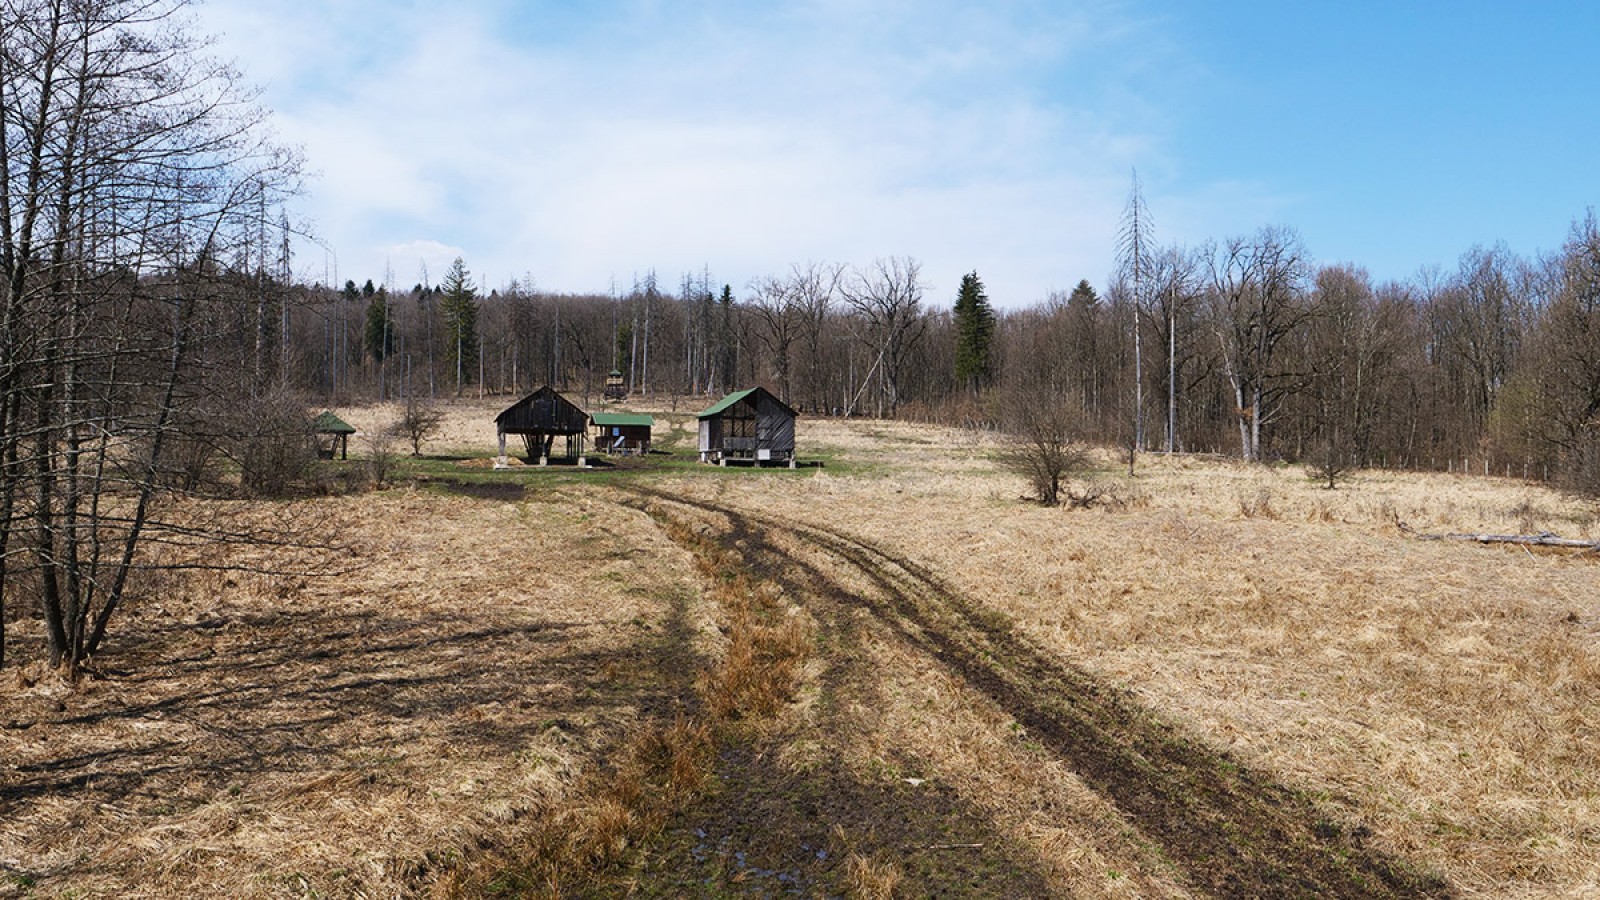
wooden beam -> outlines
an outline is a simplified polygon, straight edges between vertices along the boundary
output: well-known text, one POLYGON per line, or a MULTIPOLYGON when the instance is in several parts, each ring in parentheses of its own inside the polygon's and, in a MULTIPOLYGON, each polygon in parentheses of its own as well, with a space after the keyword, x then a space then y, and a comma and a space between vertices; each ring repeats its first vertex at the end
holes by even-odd
POLYGON ((1600 549, 1600 542, 1560 537, 1550 532, 1528 535, 1476 533, 1418 533, 1406 523, 1396 518, 1396 526, 1401 532, 1422 540, 1453 540, 1468 541, 1486 544, 1508 544, 1526 546, 1543 546, 1592 551, 1600 549))

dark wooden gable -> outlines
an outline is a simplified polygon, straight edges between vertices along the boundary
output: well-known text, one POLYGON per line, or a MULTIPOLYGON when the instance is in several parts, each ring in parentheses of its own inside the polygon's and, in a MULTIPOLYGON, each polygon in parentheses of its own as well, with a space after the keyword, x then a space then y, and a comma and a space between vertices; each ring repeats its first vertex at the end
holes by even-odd
POLYGON ((495 420, 498 432, 509 434, 559 435, 580 435, 586 432, 588 425, 588 414, 546 385, 525 397, 499 414, 495 420))

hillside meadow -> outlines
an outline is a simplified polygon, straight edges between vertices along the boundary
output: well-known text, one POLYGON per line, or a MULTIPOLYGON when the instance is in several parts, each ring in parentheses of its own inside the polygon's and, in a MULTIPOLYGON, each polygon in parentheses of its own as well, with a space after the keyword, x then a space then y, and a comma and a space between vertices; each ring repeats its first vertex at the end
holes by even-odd
MULTIPOLYGON (((592 469, 489 468, 498 402, 455 404, 421 460, 399 459, 389 488, 298 501, 210 503, 170 511, 285 524, 341 543, 345 562, 335 572, 258 575, 248 568, 294 569, 295 548, 230 548, 216 559, 250 566, 147 578, 87 676, 68 684, 38 661, 39 623, 13 620, 0 689, 0 897, 737 896, 1403 896, 1570 897, 1600 892, 1600 563, 1590 554, 1418 539, 1402 531, 1538 533, 1600 540, 1596 506, 1517 479, 1361 471, 1330 492, 1296 468, 1187 456, 1096 457, 1106 501, 1088 510, 1038 508, 1001 464, 995 435, 886 421, 801 419, 798 471, 694 466, 692 402, 657 408, 659 455, 592 469)), ((337 410, 363 432, 394 419, 395 408, 337 410)))

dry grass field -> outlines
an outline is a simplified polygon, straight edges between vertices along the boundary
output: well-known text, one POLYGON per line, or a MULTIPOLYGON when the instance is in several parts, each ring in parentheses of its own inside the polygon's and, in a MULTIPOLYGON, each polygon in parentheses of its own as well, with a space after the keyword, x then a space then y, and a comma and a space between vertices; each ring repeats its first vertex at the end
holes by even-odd
MULTIPOLYGON (((658 408, 658 444, 678 451, 635 466, 488 471, 500 401, 453 405, 444 429, 389 490, 281 504, 239 504, 227 514, 289 520, 348 545, 347 566, 329 578, 210 573, 147 583, 91 673, 72 685, 29 660, 0 671, 0 897, 732 896, 1600 896, 1600 561, 1588 555, 1415 539, 1398 529, 1600 536, 1595 505, 1498 478, 1363 472, 1329 492, 1295 469, 1186 457, 1099 462, 1113 502, 1086 510, 1043 509, 1023 501, 1024 482, 999 466, 993 436, 892 422, 801 420, 801 458, 827 464, 793 471, 690 467, 692 403, 658 408)), ((38 643, 37 623, 11 623, 13 660, 38 643)), ((395 409, 338 410, 360 430, 379 427, 395 409)))

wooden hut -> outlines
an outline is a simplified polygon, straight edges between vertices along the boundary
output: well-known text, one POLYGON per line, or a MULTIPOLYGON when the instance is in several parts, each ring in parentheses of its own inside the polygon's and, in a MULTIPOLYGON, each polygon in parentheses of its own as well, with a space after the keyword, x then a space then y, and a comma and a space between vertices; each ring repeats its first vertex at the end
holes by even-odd
POLYGON ((756 387, 728 395, 698 415, 700 460, 725 465, 728 459, 751 460, 757 462, 786 461, 792 469, 795 465, 795 411, 764 388, 756 387))
POLYGON ((584 464, 584 449, 588 426, 588 414, 546 385, 520 400, 499 414, 495 420, 498 433, 500 457, 506 456, 506 437, 509 433, 523 437, 528 461, 548 465, 555 437, 565 437, 566 456, 575 458, 580 467, 584 464))
POLYGON ((623 375, 619 370, 613 369, 607 376, 602 396, 609 400, 618 401, 627 398, 628 390, 623 379, 623 375))
POLYGON ((348 441, 349 436, 356 433, 356 429, 330 411, 325 410, 313 420, 312 429, 316 439, 318 455, 326 459, 337 457, 342 460, 347 459, 348 441))
POLYGON ((595 427, 594 440, 596 449, 609 454, 645 454, 649 452, 653 422, 651 415, 615 412, 598 412, 591 415, 591 421, 595 427))

